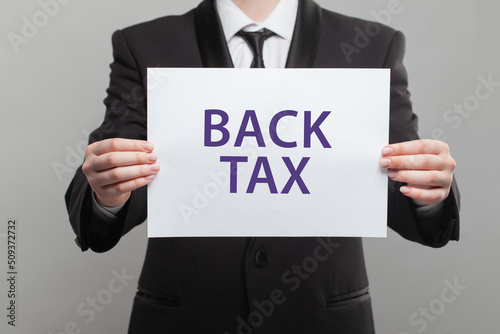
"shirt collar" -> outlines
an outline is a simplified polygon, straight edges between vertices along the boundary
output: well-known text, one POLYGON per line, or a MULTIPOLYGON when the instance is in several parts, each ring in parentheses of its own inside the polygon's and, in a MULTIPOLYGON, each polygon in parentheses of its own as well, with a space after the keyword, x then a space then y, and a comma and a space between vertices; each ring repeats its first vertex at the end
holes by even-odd
POLYGON ((298 7, 298 0, 281 0, 276 6, 269 16, 262 22, 256 22, 252 20, 239 8, 230 0, 216 0, 216 6, 221 22, 225 37, 227 42, 240 30, 253 31, 257 31, 263 28, 267 28, 288 41, 291 41, 296 19, 298 7))

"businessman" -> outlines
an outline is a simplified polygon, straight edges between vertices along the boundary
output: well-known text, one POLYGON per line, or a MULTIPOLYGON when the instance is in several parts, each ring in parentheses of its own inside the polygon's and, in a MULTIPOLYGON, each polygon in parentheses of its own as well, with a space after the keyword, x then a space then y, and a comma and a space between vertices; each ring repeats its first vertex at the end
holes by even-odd
MULTIPOLYGON (((417 132, 417 116, 413 114, 407 88, 407 74, 402 62, 404 51, 404 38, 401 33, 381 25, 348 17, 322 9, 311 0, 205 0, 195 9, 181 16, 169 16, 118 31, 113 35, 114 61, 111 66, 110 84, 105 102, 107 108, 104 123, 90 135, 84 164, 78 169, 66 195, 66 199, 70 220, 82 250, 107 251, 126 233, 146 219, 146 187, 160 170, 152 143, 146 141, 146 106, 144 94, 148 67, 240 67, 391 68, 390 146, 382 147, 380 165, 388 170, 389 184, 388 225, 405 238, 432 247, 442 247, 450 240, 458 240, 459 224, 459 194, 453 176, 455 164, 446 143, 419 139, 417 132), (364 39, 363 48, 355 47, 360 38, 364 39)), ((361 241, 357 238, 150 238, 129 327, 129 333, 370 333, 374 332, 373 322, 361 241)))

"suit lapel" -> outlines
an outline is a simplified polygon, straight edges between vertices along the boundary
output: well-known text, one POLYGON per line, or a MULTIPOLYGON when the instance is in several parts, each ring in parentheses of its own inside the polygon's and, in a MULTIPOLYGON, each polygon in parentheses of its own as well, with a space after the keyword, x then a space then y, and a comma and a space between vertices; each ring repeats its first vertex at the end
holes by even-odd
POLYGON ((198 45, 202 61, 204 67, 208 67, 229 68, 234 67, 232 61, 223 32, 219 17, 216 11, 215 5, 213 0, 204 0, 197 8, 195 12, 195 25, 198 45))
POLYGON ((298 11, 292 41, 289 52, 286 65, 287 68, 308 68, 313 67, 320 37, 322 14, 321 9, 313 0, 299 0, 298 11))
MULTIPOLYGON (((234 67, 232 61, 223 32, 219 17, 216 11, 215 5, 213 0, 204 0, 197 8, 195 14, 195 21, 197 40, 200 53, 204 67, 214 67, 227 68, 234 67)), ((299 0, 298 11, 292 41, 289 52, 286 65, 287 68, 306 68, 313 67, 319 40, 321 29, 321 8, 311 0, 299 0)))

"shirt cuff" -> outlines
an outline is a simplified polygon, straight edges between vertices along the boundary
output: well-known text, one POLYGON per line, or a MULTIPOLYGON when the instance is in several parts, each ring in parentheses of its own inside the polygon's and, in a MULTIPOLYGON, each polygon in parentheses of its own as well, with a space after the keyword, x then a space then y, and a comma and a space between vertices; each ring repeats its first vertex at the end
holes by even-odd
POLYGON ((117 215, 120 210, 125 206, 125 204, 119 205, 121 206, 113 207, 103 206, 98 203, 95 197, 95 194, 92 190, 92 203, 93 213, 104 219, 108 220, 112 219, 118 219, 117 215))
POLYGON ((444 205, 444 202, 440 202, 433 204, 425 205, 419 204, 416 200, 412 199, 417 207, 416 210, 420 217, 422 218, 427 217, 425 218, 439 217, 442 212, 442 209, 444 205))
POLYGON ((424 231, 428 234, 433 234, 438 233, 442 228, 443 224, 443 220, 444 202, 440 202, 433 204, 428 205, 424 205, 420 204, 414 200, 417 207, 416 210, 421 222, 424 231))

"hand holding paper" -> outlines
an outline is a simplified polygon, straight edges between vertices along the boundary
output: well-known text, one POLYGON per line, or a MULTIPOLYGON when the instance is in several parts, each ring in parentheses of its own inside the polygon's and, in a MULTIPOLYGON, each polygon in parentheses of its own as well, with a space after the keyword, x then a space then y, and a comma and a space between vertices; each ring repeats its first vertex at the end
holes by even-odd
POLYGON ((82 169, 87 178, 90 185, 96 195, 96 199, 98 203, 105 206, 114 207, 124 204, 130 196, 130 192, 149 183, 154 179, 154 175, 159 171, 159 164, 155 162, 157 158, 153 151, 153 144, 145 141, 116 138, 96 142, 88 146, 86 150, 86 157, 82 169))
POLYGON ((442 201, 448 197, 453 177, 453 173, 456 164, 450 154, 448 145, 444 142, 433 140, 415 140, 391 145, 384 147, 382 152, 383 156, 380 162, 381 166, 385 168, 389 168, 388 175, 392 180, 407 183, 409 186, 403 186, 400 190, 403 194, 416 200, 422 204, 434 204, 442 201))

